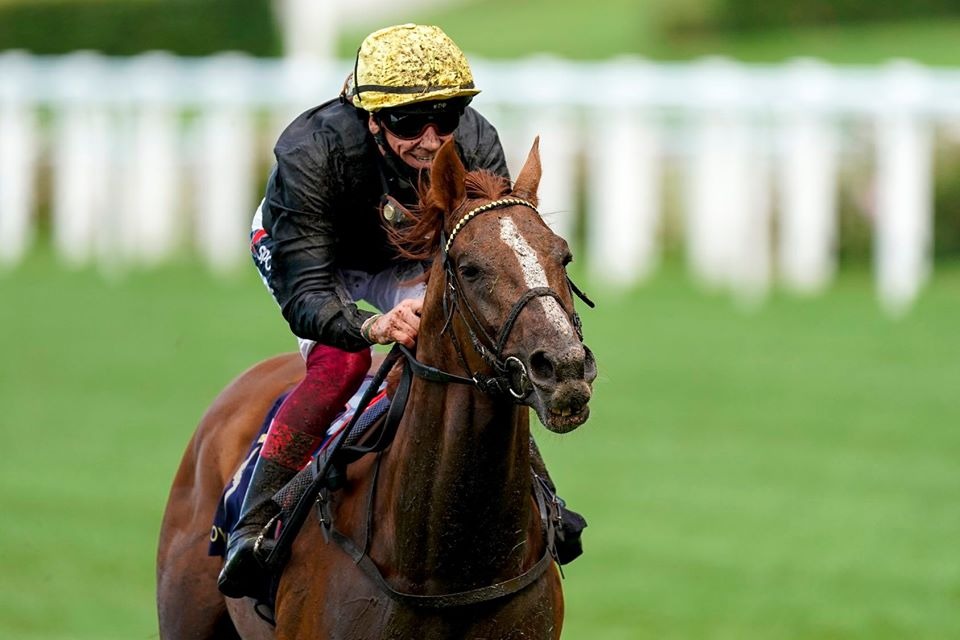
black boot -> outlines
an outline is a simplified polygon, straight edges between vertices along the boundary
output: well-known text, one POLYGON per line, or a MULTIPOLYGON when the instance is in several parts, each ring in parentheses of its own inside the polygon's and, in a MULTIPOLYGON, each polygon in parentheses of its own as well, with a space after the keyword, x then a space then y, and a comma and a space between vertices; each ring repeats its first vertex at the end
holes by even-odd
POLYGON ((550 477, 538 448, 532 436, 530 440, 530 448, 531 466, 534 472, 542 481, 553 497, 556 497, 560 513, 560 526, 557 530, 555 544, 558 562, 562 565, 568 564, 583 553, 581 534, 588 524, 582 515, 567 508, 564 500, 557 495, 556 487, 550 477))
POLYGON ((254 545, 261 532, 271 518, 278 513, 279 508, 272 498, 297 472, 266 458, 257 457, 249 487, 241 509, 241 516, 234 530, 229 536, 224 564, 218 579, 219 590, 228 597, 239 598, 248 596, 255 597, 263 592, 266 587, 263 583, 265 576, 264 568, 254 553, 254 545))

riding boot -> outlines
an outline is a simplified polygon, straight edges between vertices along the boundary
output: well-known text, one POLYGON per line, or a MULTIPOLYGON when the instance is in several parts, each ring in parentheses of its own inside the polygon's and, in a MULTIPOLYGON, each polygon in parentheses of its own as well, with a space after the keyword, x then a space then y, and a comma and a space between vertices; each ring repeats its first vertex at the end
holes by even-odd
POLYGON ((531 466, 534 472, 543 482, 550 494, 555 498, 560 514, 560 525, 556 533, 555 545, 558 562, 562 565, 568 564, 578 557, 583 553, 581 534, 588 524, 582 515, 567 508, 565 501, 557 495, 556 487, 549 475, 537 445, 531 435, 530 442, 530 448, 531 466))
POLYGON ((256 541, 269 520, 278 513, 279 508, 273 500, 274 495, 298 472, 269 459, 258 456, 250 481, 249 488, 242 504, 241 515, 235 528, 229 536, 224 564, 218 579, 219 590, 228 597, 239 598, 247 596, 254 597, 264 589, 263 581, 265 577, 264 568, 254 549, 256 541))

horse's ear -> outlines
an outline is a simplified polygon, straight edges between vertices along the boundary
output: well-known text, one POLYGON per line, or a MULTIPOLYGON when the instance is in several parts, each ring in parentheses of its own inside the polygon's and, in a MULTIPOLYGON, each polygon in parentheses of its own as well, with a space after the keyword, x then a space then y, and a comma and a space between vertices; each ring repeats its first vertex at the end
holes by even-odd
POLYGON ((438 203, 446 212, 452 211, 460 205, 465 197, 465 182, 466 170, 457 152, 455 142, 451 139, 442 145, 433 161, 431 168, 431 183, 430 190, 434 202, 438 203))
POLYGON ((514 184, 513 195, 529 201, 536 206, 537 203, 537 193, 542 171, 539 149, 539 136, 537 136, 534 141, 527 158, 514 184))

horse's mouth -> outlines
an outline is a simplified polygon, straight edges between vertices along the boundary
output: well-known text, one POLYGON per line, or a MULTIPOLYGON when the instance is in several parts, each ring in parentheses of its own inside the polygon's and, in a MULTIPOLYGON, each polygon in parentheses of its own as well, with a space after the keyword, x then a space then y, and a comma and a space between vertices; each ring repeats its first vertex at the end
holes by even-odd
POLYGON ((584 405, 578 410, 567 408, 557 410, 553 408, 548 409, 545 416, 541 416, 541 420, 546 428, 555 433, 566 433, 573 430, 586 422, 589 416, 590 410, 588 405, 584 405))
POLYGON ((569 381, 554 388, 535 387, 533 398, 531 405, 536 411, 541 422, 548 430, 560 434, 569 432, 584 424, 590 415, 589 402, 592 392, 590 384, 585 381, 569 381))

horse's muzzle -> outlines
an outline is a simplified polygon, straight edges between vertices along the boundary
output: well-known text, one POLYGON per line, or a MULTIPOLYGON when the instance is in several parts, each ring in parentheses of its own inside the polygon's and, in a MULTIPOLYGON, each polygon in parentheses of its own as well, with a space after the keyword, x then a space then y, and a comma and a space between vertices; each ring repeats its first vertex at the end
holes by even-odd
POLYGON ((561 352, 553 352, 543 349, 535 351, 529 356, 527 364, 528 375, 533 387, 530 403, 547 429, 556 433, 566 433, 582 425, 589 416, 589 403, 592 393, 592 384, 597 375, 596 361, 590 349, 578 342, 561 352))

